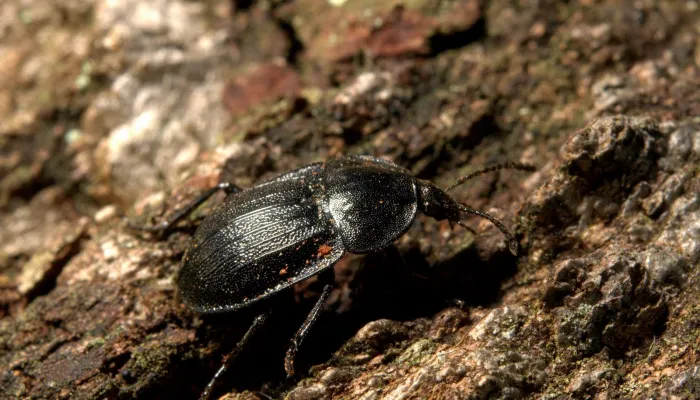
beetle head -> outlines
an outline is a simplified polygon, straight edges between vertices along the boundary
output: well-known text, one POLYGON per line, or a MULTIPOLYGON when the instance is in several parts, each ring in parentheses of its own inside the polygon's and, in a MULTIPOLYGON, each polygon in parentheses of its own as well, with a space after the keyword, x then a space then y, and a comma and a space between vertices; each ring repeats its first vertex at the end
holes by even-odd
POLYGON ((484 212, 473 209, 466 205, 459 203, 443 190, 429 182, 423 181, 418 181, 419 205, 422 212, 431 217, 437 220, 442 220, 446 219, 456 223, 475 233, 460 220, 460 213, 466 213, 479 216, 488 220, 496 226, 504 235, 508 242, 509 249, 513 255, 517 255, 518 251, 518 244, 513 235, 500 220, 484 212))
POLYGON ((446 219, 455 222, 459 221, 460 217, 460 205, 448 194, 443 190, 431 183, 426 181, 419 181, 418 185, 419 201, 419 209, 425 214, 439 221, 446 219))

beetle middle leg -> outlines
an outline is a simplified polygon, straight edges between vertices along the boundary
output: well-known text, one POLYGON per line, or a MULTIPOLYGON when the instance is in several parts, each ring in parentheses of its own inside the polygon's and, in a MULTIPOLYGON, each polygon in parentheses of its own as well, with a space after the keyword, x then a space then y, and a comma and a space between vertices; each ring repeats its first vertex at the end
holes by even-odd
POLYGON ((255 318, 252 324, 244 335, 231 352, 226 355, 221 366, 211 379, 200 396, 200 400, 208 400, 217 381, 223 373, 224 374, 233 363, 237 357, 248 344, 251 338, 264 324, 270 315, 272 311, 266 311, 255 318))
POLYGON ((212 196, 220 190, 222 190, 228 195, 242 191, 242 188, 232 183, 224 182, 225 183, 220 183, 204 192, 188 204, 173 213, 173 215, 166 220, 159 224, 148 226, 133 225, 130 221, 127 220, 127 224, 130 229, 149 232, 159 235, 161 235, 165 233, 183 218, 193 211, 212 196))
POLYGON ((311 328, 318 318, 322 308, 332 291, 334 285, 326 284, 321 295, 301 326, 293 338, 290 346, 286 353, 284 365, 287 376, 290 377, 294 375, 294 359, 298 350, 311 328))

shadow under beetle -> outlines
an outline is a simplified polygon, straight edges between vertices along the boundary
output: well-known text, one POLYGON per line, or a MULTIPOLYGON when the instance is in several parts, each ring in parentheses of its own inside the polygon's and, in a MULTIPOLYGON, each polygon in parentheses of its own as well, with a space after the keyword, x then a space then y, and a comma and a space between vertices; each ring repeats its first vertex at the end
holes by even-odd
MULTIPOLYGON (((382 249, 403 235, 412 224, 418 210, 437 220, 448 220, 474 232, 461 221, 462 213, 473 214, 487 219, 499 228, 506 238, 511 252, 517 256, 518 244, 504 224, 490 215, 457 202, 446 192, 471 178, 487 172, 508 169, 535 171, 533 166, 515 163, 504 163, 481 169, 461 178, 445 191, 430 182, 415 178, 408 170, 386 160, 367 156, 350 156, 313 164, 284 174, 264 183, 245 190, 231 183, 222 183, 210 189, 162 223, 156 226, 131 228, 159 233, 163 233, 218 191, 224 190, 228 195, 222 204, 202 221, 196 231, 191 245, 184 256, 178 282, 181 298, 187 306, 201 313, 213 313, 237 310, 274 294, 332 267, 345 252, 366 253, 382 249)), ((326 285, 319 299, 292 340, 284 362, 287 375, 294 375, 293 363, 295 354, 320 312, 332 289, 332 285, 326 285)), ((202 400, 208 398, 218 377, 227 370, 232 361, 269 316, 269 310, 257 317, 244 336, 224 361, 201 395, 202 400)))

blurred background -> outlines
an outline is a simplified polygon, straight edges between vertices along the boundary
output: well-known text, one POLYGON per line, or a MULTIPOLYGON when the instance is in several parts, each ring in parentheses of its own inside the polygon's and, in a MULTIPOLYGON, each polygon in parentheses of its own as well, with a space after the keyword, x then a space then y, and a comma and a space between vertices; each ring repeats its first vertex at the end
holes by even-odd
POLYGON ((443 187, 476 168, 496 162, 515 161, 537 165, 536 174, 506 171, 478 179, 451 192, 459 199, 500 218, 517 233, 524 251, 511 258, 497 229, 478 219, 467 220, 479 236, 421 216, 393 248, 370 255, 344 257, 335 268, 336 290, 299 356, 299 380, 285 380, 282 367, 284 348, 321 291, 313 278, 280 297, 274 325, 224 378, 217 392, 231 399, 592 398, 700 397, 700 312, 697 305, 700 248, 700 2, 694 0, 387 0, 205 0, 3 0, 0 10, 0 392, 5 398, 195 398, 251 321, 252 311, 212 317, 198 316, 179 303, 174 279, 196 223, 222 198, 215 199, 163 240, 148 240, 126 229, 122 216, 144 224, 158 222, 206 188, 225 180, 247 188, 291 169, 336 156, 361 153, 386 158, 443 187))

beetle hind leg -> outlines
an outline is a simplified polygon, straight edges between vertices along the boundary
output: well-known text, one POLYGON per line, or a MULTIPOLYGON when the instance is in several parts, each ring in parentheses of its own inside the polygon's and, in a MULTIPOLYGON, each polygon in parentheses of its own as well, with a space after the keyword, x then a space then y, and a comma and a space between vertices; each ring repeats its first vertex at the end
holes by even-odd
POLYGON ((216 383, 220 376, 226 372, 244 348, 246 348, 252 337, 264 324, 272 312, 268 311, 257 316, 247 331, 231 352, 226 355, 221 366, 214 375, 209 382, 200 396, 199 400, 208 400, 216 383))
POLYGON ((128 219, 124 218, 129 229, 147 232, 151 233, 157 236, 162 236, 177 223, 193 211, 212 196, 220 190, 223 190, 227 195, 239 192, 243 189, 232 183, 225 182, 227 183, 221 183, 207 190, 201 194, 195 199, 188 204, 174 212, 168 219, 158 224, 149 226, 142 226, 131 223, 128 219))
POLYGON ((285 358, 284 365, 287 376, 290 377, 294 375, 294 359, 299 348, 313 325, 317 320, 323 306, 332 292, 333 286, 328 283, 324 288, 322 293, 317 302, 312 309, 302 325, 296 333, 291 342, 291 344, 287 351, 285 358))

